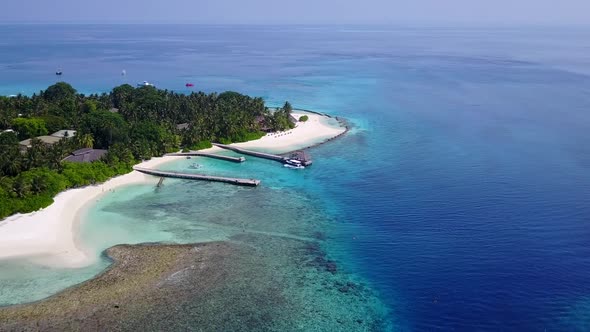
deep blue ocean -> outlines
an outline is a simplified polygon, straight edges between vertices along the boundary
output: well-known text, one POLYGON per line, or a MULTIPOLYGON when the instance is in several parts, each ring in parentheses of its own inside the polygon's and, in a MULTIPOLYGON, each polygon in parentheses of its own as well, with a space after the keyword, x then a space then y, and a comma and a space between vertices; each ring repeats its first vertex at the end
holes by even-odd
MULTIPOLYGON (((326 242, 327 251, 349 274, 365 280, 378 294, 396 328, 404 330, 581 331, 590 329, 590 28, 412 28, 389 26, 217 26, 177 25, 0 25, 0 94, 34 93, 57 81, 55 69, 63 69, 62 79, 84 93, 105 92, 120 84, 148 80, 160 88, 189 93, 184 83, 193 82, 196 89, 208 92, 232 90, 263 97, 269 105, 279 105, 288 99, 296 108, 311 109, 345 117, 355 126, 347 136, 312 150, 314 166, 292 177, 269 172, 262 185, 277 190, 304 192, 312 205, 324 213, 330 224, 326 242)), ((141 207, 141 199, 130 205, 141 207)))

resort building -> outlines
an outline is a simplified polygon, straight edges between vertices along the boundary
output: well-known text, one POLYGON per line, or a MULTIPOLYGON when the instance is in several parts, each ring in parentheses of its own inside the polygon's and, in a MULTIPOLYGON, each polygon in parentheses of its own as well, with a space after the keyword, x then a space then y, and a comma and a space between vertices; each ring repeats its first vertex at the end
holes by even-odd
MULTIPOLYGON (((39 140, 46 145, 52 145, 56 143, 62 139, 62 138, 54 136, 38 136, 40 137, 34 137, 39 140)), ((34 139, 32 138, 21 141, 19 144, 21 151, 27 151, 25 150, 31 147, 31 141, 34 139)))
MULTIPOLYGON (((38 139, 46 145, 52 145, 64 138, 71 138, 76 134, 76 130, 61 130, 49 135, 39 136, 34 138, 38 139)), ((25 151, 31 147, 31 142, 32 138, 21 141, 19 144, 21 151, 25 151)))
POLYGON ((269 127, 266 122, 266 118, 262 115, 258 115, 260 116, 256 116, 255 121, 258 125, 261 131, 266 132, 268 132, 267 133, 272 131, 272 128, 269 127))
POLYGON ((289 121, 293 124, 295 124, 299 121, 291 114, 289 114, 289 121))
POLYGON ((71 153, 71 155, 63 159, 62 161, 85 163, 96 161, 101 159, 107 152, 107 150, 87 148, 83 148, 75 151, 71 153))
POLYGON ((60 130, 50 135, 51 136, 62 138, 70 138, 76 135, 76 130, 60 130))
POLYGON ((177 124, 176 127, 179 131, 185 130, 189 128, 189 123, 180 123, 182 124, 177 124))

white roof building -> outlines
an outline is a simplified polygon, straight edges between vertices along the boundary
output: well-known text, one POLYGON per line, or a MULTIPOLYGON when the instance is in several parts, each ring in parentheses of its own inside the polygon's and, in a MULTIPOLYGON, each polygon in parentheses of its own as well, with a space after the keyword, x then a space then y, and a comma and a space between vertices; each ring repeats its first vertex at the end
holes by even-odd
POLYGON ((62 138, 66 138, 66 137, 70 138, 76 135, 76 130, 61 130, 49 135, 52 136, 62 138))

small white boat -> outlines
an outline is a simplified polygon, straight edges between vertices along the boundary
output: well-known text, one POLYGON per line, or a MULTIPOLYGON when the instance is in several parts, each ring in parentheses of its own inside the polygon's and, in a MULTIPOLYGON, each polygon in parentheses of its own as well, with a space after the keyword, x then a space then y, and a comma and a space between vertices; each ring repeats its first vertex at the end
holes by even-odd
POLYGON ((285 160, 286 164, 294 166, 302 166, 302 162, 298 160, 294 159, 287 159, 285 160))
POLYGON ((151 86, 155 86, 147 81, 143 81, 143 83, 138 83, 137 85, 138 87, 151 86))
POLYGON ((305 166, 301 165, 295 165, 287 164, 282 165, 287 168, 296 169, 305 169, 305 166))

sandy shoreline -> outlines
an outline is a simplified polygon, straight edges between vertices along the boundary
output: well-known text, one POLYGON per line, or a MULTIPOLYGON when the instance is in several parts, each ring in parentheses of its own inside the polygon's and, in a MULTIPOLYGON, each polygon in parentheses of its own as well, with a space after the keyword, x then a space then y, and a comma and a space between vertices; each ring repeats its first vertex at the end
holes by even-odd
MULTIPOLYGON (((76 221, 85 207, 91 204, 110 191, 120 187, 137 183, 157 182, 157 178, 134 171, 127 174, 115 177, 102 184, 67 190, 58 194, 54 199, 54 203, 41 210, 25 214, 16 214, 7 218, 0 223, 0 259, 25 258, 33 262, 47 265, 69 267, 81 267, 92 263, 93 259, 76 246, 74 230, 76 221)), ((139 164, 143 167, 156 167, 161 164, 175 160, 175 157, 161 157, 152 159, 139 164)))
MULTIPOLYGON (((88 255, 76 245, 76 222, 82 218, 81 214, 86 208, 108 192, 117 188, 133 184, 157 182, 158 178, 133 171, 133 172, 113 178, 102 184, 64 191, 56 196, 53 204, 46 208, 35 212, 24 214, 17 214, 0 221, 0 260, 13 259, 26 259, 39 264, 64 267, 82 267, 93 263, 94 259, 92 255, 88 255)), ((293 115, 297 118, 304 114, 309 115, 309 120, 304 123, 298 123, 296 128, 282 133, 270 134, 258 140, 235 144, 240 147, 258 149, 279 153, 298 149, 326 141, 343 133, 346 128, 335 126, 336 120, 316 114, 299 111, 294 111, 293 115)), ((154 168, 165 163, 176 160, 178 157, 165 156, 149 160, 137 165, 141 167, 154 168)), ((215 152, 218 148, 214 147, 206 151, 215 152)))

